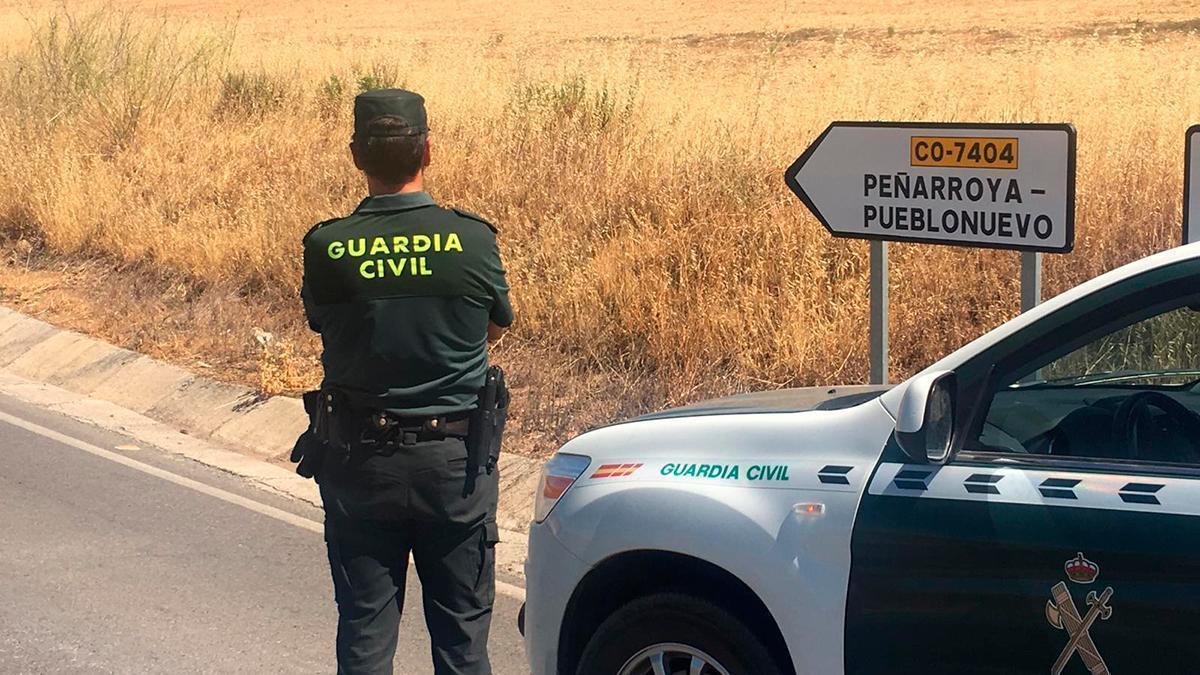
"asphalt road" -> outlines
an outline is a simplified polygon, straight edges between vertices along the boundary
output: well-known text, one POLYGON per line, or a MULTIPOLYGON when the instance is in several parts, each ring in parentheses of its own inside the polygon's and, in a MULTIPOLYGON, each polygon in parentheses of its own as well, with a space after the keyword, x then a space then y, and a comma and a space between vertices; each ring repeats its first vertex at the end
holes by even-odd
MULTIPOLYGON (((265 491, 222 472, 148 448, 135 448, 137 442, 1 396, 0 412, 170 473, 166 476, 142 471, 0 418, 0 673, 332 673, 336 612, 322 538, 311 526, 321 521, 321 511, 265 491), (171 480, 175 475, 241 498, 233 502, 171 480), (254 509, 258 503, 309 521, 286 522, 254 509)), ((490 647, 496 674, 527 673, 516 621, 520 600, 498 593, 490 647)), ((412 572, 395 668, 397 673, 431 673, 416 576, 412 572)))

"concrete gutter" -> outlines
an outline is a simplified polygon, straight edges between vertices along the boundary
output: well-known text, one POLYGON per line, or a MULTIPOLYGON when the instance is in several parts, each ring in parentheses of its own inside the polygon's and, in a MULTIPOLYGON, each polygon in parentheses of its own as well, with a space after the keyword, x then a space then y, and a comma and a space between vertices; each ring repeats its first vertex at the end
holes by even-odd
MULTIPOLYGON (((83 421, 136 438, 144 443, 241 476, 264 487, 317 506, 322 506, 316 484, 295 474, 290 465, 275 464, 287 457, 297 436, 307 427, 307 418, 300 400, 285 396, 264 397, 245 387, 220 383, 175 366, 55 326, 0 306, 0 392, 61 412, 83 421)), ((522 575, 525 543, 541 462, 509 453, 501 458, 501 501, 498 516, 504 542, 497 553, 502 570, 522 575)))
POLYGON ((194 437, 220 439, 224 445, 262 460, 286 456, 298 434, 308 425, 301 402, 287 397, 260 398, 249 388, 215 382, 179 368, 37 320, 0 306, 0 371, 114 404, 173 427, 194 437), (253 421, 263 421, 262 410, 269 411, 269 423, 254 425, 253 421), (255 433, 245 433, 251 426, 255 433))

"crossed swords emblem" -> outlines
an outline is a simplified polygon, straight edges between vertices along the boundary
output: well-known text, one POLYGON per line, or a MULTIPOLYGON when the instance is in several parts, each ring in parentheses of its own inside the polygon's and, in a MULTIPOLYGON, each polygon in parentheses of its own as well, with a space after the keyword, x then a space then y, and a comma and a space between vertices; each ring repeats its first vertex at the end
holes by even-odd
POLYGON ((1089 633, 1091 627, 1096 620, 1108 620, 1113 610, 1108 604, 1114 590, 1109 586, 1099 595, 1093 590, 1086 595, 1086 603, 1089 608, 1085 615, 1081 617, 1072 598, 1065 582, 1058 582, 1051 590, 1052 599, 1046 602, 1046 616, 1050 624, 1059 629, 1066 630, 1070 638, 1052 669, 1052 675, 1060 675, 1072 657, 1077 651, 1091 675, 1109 675, 1109 671, 1098 651, 1089 633))

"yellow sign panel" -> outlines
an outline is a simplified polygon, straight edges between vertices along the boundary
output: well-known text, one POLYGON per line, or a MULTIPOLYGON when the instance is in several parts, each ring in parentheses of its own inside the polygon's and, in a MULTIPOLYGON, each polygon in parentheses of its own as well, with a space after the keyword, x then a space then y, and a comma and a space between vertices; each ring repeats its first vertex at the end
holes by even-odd
POLYGON ((910 143, 910 164, 915 167, 941 167, 995 169, 1018 169, 1018 138, 977 137, 947 137, 913 136, 910 143))

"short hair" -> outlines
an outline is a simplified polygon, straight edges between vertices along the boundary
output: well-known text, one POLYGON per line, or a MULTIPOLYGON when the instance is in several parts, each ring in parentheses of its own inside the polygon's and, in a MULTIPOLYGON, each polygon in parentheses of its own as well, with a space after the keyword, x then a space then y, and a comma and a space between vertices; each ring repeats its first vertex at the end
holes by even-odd
POLYGON ((421 171, 428 137, 426 132, 414 132, 403 119, 393 116, 382 116, 369 121, 365 135, 356 135, 352 140, 353 150, 361 168, 370 177, 396 184, 410 181, 421 171))

